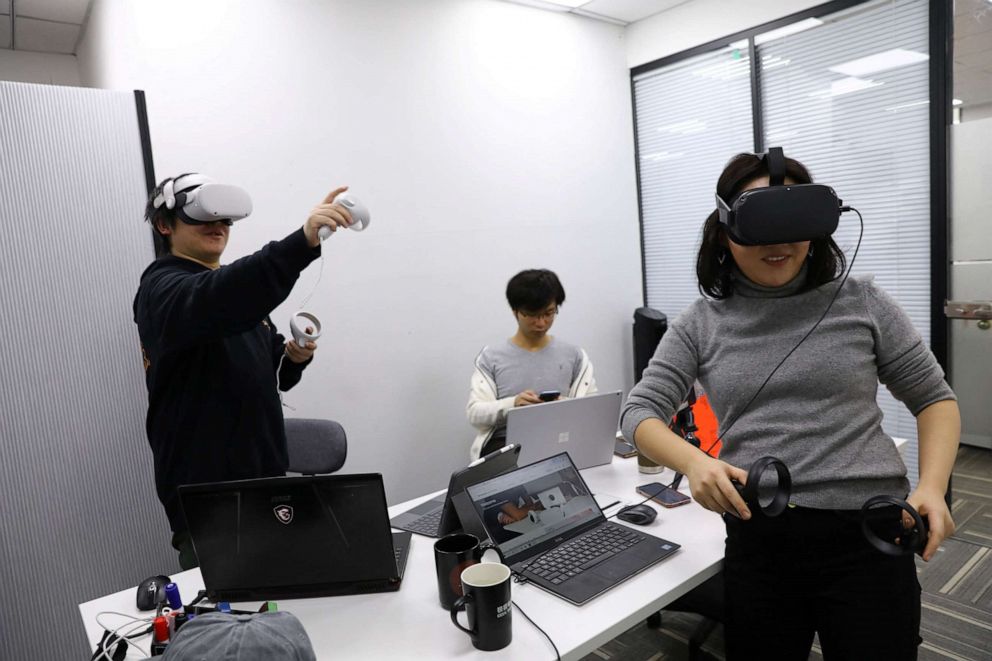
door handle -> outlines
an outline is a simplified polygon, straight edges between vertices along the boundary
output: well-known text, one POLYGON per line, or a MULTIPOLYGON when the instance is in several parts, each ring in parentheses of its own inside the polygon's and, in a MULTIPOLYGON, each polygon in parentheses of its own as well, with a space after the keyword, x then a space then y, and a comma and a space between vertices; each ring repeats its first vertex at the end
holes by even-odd
POLYGON ((992 326, 992 302, 984 301, 945 301, 944 311, 945 315, 948 319, 953 319, 976 320, 978 328, 982 330, 989 330, 992 326))

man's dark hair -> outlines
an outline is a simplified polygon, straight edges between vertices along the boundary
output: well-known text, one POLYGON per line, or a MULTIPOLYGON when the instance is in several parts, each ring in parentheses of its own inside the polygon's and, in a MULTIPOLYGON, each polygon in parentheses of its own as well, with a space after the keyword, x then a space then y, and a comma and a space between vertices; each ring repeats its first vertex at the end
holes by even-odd
POLYGON ((553 303, 557 306, 561 306, 565 299, 565 292, 558 278, 554 272, 546 269, 530 269, 519 272, 509 280, 506 290, 506 296, 512 310, 519 311, 538 312, 553 303))
POLYGON ((144 218, 152 225, 156 257, 171 254, 171 242, 168 236, 162 234, 157 227, 159 223, 174 229, 177 219, 177 209, 168 209, 164 204, 158 210, 154 206, 154 200, 163 193, 164 186, 168 181, 178 179, 191 173, 185 173, 175 177, 169 177, 161 181, 151 193, 147 201, 144 218))
MULTIPOLYGON (((725 231, 719 221, 719 213, 715 209, 704 221, 701 245, 698 252, 696 269, 699 289, 703 295, 715 299, 729 298, 733 293, 732 256, 725 243, 725 231)), ((742 153, 733 157, 724 169, 717 182, 717 193, 731 205, 737 196, 748 184, 761 177, 770 175, 767 164, 758 154, 742 153)), ((835 279, 845 271, 846 260, 843 253, 831 237, 811 240, 812 256, 807 258, 807 277, 802 291, 811 290, 835 279)), ((785 177, 799 184, 812 183, 812 178, 806 166, 787 156, 785 177)))

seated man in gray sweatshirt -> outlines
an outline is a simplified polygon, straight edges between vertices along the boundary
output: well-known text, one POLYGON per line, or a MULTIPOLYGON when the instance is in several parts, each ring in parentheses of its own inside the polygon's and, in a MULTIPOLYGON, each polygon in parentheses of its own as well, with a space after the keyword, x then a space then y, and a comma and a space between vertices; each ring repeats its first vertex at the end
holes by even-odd
POLYGON ((547 269, 533 269, 519 272, 507 283, 506 296, 517 325, 516 333, 504 342, 484 347, 476 357, 467 409, 468 420, 478 431, 470 450, 472 460, 505 446, 506 414, 511 408, 541 403, 540 393, 545 392, 552 400, 558 396, 579 397, 597 392, 592 365, 585 351, 548 334, 565 299, 565 292, 556 274, 547 269))

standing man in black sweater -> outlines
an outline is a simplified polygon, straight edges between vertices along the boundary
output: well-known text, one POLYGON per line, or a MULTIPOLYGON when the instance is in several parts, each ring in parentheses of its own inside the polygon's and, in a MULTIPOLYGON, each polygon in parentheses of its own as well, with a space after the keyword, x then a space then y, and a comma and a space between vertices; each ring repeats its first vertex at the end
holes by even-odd
POLYGON ((149 399, 146 428, 154 459, 156 487, 173 531, 172 545, 178 550, 182 569, 198 566, 176 489, 183 484, 278 476, 285 474, 288 463, 283 414, 277 387, 284 391, 298 383, 317 346, 312 340, 302 347, 278 333, 268 316, 290 293, 302 270, 320 255, 319 228, 347 227, 352 221, 347 209, 332 203, 346 188, 335 189, 313 210, 303 227, 280 241, 270 242, 257 252, 222 267, 219 261, 228 241, 231 223, 250 212, 250 200, 244 191, 242 213, 204 221, 205 214, 189 202, 197 192, 205 200, 202 187, 213 183, 201 175, 191 174, 167 179, 155 189, 146 207, 146 216, 167 250, 143 272, 133 306, 143 353, 149 399))

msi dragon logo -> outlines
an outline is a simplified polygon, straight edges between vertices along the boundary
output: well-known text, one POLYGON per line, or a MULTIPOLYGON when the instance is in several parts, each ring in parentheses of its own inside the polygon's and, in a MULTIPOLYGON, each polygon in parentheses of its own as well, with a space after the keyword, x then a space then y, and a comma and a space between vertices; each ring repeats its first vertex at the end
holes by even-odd
POLYGON ((288 525, 292 522, 294 515, 294 511, 292 506, 284 505, 279 505, 273 508, 273 511, 276 518, 280 523, 288 525))

